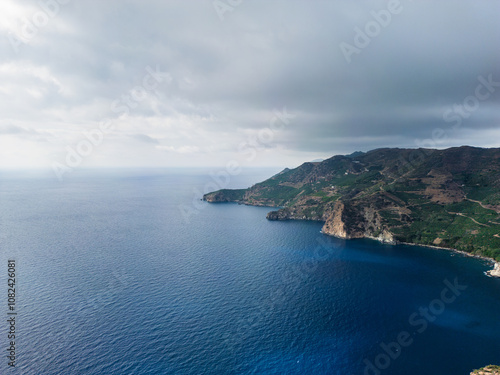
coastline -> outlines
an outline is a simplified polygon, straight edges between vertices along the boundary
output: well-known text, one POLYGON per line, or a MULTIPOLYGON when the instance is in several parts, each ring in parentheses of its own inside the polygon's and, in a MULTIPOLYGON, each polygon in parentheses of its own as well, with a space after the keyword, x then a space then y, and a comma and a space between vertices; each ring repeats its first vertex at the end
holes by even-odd
MULTIPOLYGON (((450 251, 454 253, 460 254, 465 256, 484 260, 491 264, 494 267, 492 269, 484 272, 486 276, 494 278, 500 278, 500 262, 493 258, 482 255, 473 254, 457 249, 433 245, 404 242, 395 240, 388 241, 383 238, 379 237, 367 236, 365 234, 364 238, 375 240, 381 243, 386 244, 393 245, 402 244, 412 246, 417 246, 430 248, 450 251)), ((279 206, 271 206, 245 202, 239 201, 227 202, 230 203, 236 203, 239 205, 254 206, 259 207, 280 208, 284 208, 279 206)), ((321 230, 320 229, 320 233, 337 238, 346 239, 341 237, 326 233, 321 230)), ((291 218, 288 220, 305 220, 301 219, 291 218)), ((314 221, 325 222, 322 220, 312 220, 314 221)), ((214 202, 208 201, 209 204, 214 202)), ((205 198, 201 199, 205 201, 205 198)))
POLYGON ((422 244, 403 242, 398 242, 398 244, 401 244, 413 246, 418 246, 431 248, 438 249, 446 250, 464 255, 468 257, 482 259, 494 264, 498 262, 495 259, 481 255, 474 254, 468 253, 464 251, 456 249, 432 245, 422 244))
MULTIPOLYGON (((480 259, 486 261, 494 267, 490 270, 483 272, 486 276, 494 278, 500 278, 500 262, 493 258, 482 255, 472 254, 465 251, 453 248, 433 245, 404 242, 393 239, 392 235, 389 231, 390 236, 389 240, 382 236, 375 237, 373 236, 365 235, 361 238, 371 239, 379 242, 384 244, 393 245, 401 244, 406 245, 413 246, 417 246, 436 249, 445 250, 465 256, 480 259)), ((330 236, 343 239, 351 239, 340 236, 336 236, 335 234, 325 233, 321 228, 320 233, 330 236)), ((288 220, 305 220, 301 219, 291 218, 288 220)), ((324 222, 323 220, 312 220, 317 221, 324 222)), ((245 203, 247 205, 253 205, 249 204, 245 203)))
POLYGON ((489 277, 493 277, 500 278, 500 262, 497 262, 495 259, 481 255, 472 254, 456 249, 431 245, 420 244, 403 242, 397 242, 397 243, 406 245, 415 246, 425 247, 437 249, 445 250, 460 254, 465 256, 484 260, 488 262, 494 266, 494 268, 488 271, 485 271, 484 274, 489 277))
MULTIPOLYGON (((464 251, 452 248, 424 244, 412 243, 397 241, 390 242, 384 241, 377 237, 365 236, 364 238, 375 240, 381 243, 391 245, 403 244, 404 245, 423 247, 444 250, 470 257, 484 260, 491 264, 494 268, 490 270, 484 272, 485 276, 496 278, 500 278, 500 263, 494 259, 486 256, 468 253, 464 251)), ((330 234, 325 233, 321 230, 320 232, 326 235, 341 238, 330 234)))

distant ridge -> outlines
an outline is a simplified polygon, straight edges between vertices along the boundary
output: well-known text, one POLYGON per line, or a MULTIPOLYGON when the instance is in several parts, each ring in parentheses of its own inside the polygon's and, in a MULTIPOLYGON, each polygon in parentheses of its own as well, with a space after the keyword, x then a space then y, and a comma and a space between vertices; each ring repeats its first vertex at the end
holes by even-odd
POLYGON ((365 153, 360 151, 356 151, 348 155, 346 155, 347 157, 354 158, 360 156, 364 154, 365 153))

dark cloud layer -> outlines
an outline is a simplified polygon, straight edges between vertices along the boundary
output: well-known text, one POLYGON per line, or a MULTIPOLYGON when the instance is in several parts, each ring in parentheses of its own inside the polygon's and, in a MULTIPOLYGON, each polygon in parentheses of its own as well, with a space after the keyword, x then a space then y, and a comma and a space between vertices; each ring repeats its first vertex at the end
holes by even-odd
POLYGON ((36 1, 22 3, 13 0, 5 2, 1 29, 0 62, 1 157, 10 165, 31 165, 49 164, 54 157, 82 138, 82 132, 94 130, 102 120, 113 120, 116 125, 103 144, 86 159, 87 165, 121 165, 139 161, 144 165, 223 165, 228 159, 245 159, 238 150, 240 144, 253 139, 269 126, 276 112, 285 109, 295 116, 269 140, 257 139, 255 165, 293 165, 307 159, 387 146, 416 147, 424 143, 438 147, 468 144, 479 146, 499 146, 500 132, 500 27, 498 21, 500 3, 496 1, 419 1, 401 0, 388 21, 387 9, 394 1, 243 1, 220 16, 215 8, 226 1, 73 1, 53 7, 46 25, 35 27, 35 32, 26 37, 26 20, 33 20, 39 12, 50 13, 36 1), (356 45, 357 28, 367 33, 375 18, 385 16, 388 23, 370 38, 367 47, 356 45), (153 89, 144 82, 151 69, 165 74, 153 89), (43 142, 37 140, 16 129, 35 129, 44 132, 43 142), (341 47, 343 43, 358 49, 347 59, 341 47))

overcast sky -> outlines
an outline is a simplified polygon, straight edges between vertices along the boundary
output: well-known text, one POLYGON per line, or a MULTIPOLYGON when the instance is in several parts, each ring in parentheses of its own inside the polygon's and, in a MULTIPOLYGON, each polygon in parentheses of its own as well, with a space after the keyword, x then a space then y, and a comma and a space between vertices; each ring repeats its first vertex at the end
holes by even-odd
POLYGON ((449 1, 386 1, 194 0, 190 1, 62 0, 21 1, 2 0, 0 27, 0 168, 49 167, 53 164, 83 166, 222 166, 232 159, 246 166, 295 166, 305 161, 380 147, 446 147, 466 144, 485 147, 500 147, 500 1, 457 0, 449 1))

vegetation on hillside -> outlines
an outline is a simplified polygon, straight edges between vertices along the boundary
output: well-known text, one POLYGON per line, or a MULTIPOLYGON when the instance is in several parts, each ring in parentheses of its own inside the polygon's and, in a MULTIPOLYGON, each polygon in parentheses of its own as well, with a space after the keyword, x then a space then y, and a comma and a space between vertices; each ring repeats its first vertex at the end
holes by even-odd
POLYGON ((222 190, 205 195, 204 199, 213 202, 223 202, 234 201, 247 204, 285 207, 277 216, 281 219, 299 219, 327 221, 332 215, 336 202, 341 202, 348 213, 357 219, 351 220, 351 224, 360 226, 360 221, 372 220, 370 236, 387 229, 398 241, 452 248, 479 255, 495 258, 500 261, 500 149, 484 149, 464 146, 445 150, 416 149, 379 149, 364 153, 357 153, 346 156, 338 155, 321 162, 305 163, 294 169, 287 169, 265 181, 243 190, 222 190))

